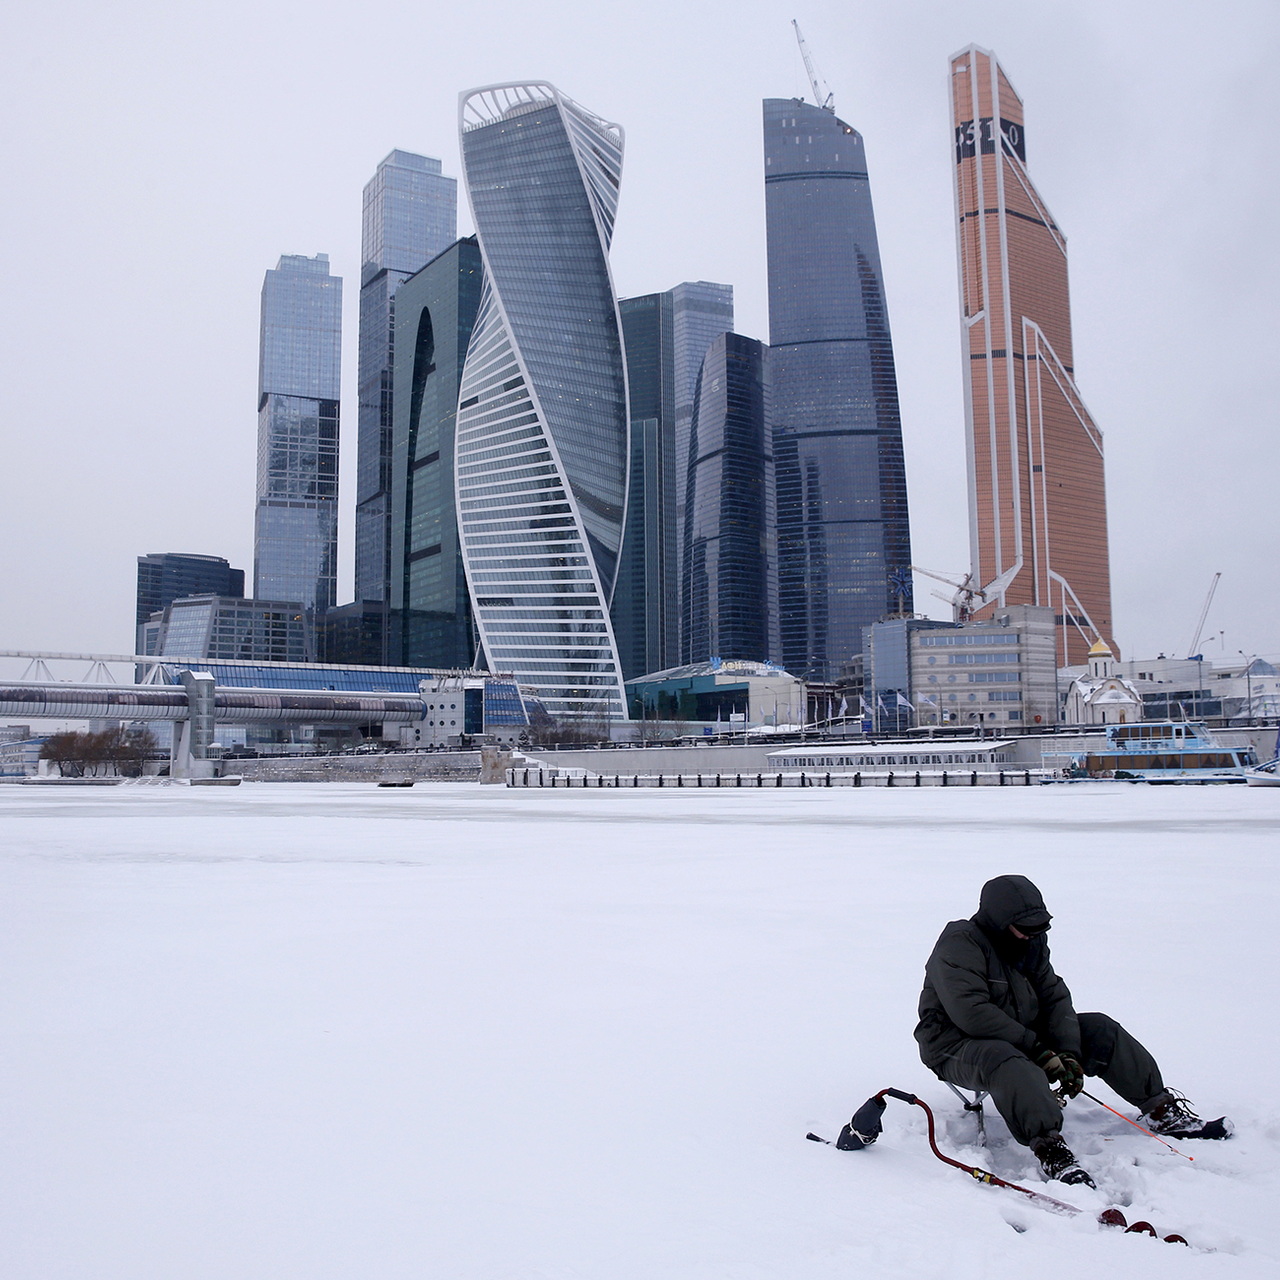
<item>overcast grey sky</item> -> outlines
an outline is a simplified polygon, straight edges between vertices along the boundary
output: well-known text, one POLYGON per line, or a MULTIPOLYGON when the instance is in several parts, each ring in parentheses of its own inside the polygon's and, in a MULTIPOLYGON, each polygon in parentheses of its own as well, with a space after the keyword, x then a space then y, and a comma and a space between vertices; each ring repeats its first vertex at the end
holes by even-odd
MULTIPOLYGON (((126 652, 131 649, 136 555, 171 550, 223 555, 252 571, 258 310, 262 274, 283 253, 327 253, 345 282, 342 598, 349 599, 361 187, 393 146, 439 157, 458 176, 457 92, 483 83, 542 77, 627 130, 627 149, 613 266, 623 296, 701 278, 735 285, 739 331, 766 339, 760 99, 810 93, 788 20, 798 17, 843 116, 865 134, 900 384, 915 563, 950 572, 967 567, 967 528, 946 56, 973 41, 995 50, 1026 104, 1029 170, 1069 240, 1077 381, 1106 437, 1115 628, 1126 656, 1185 651, 1213 571, 1223 570, 1205 653, 1280 652, 1277 236, 1280 7, 1271 0, 1208 3, 794 0, 432 3, 226 0, 215 6, 10 0, 0 21, 0 144, 8 193, 0 217, 4 317, 0 329, 0 552, 5 570, 0 647, 126 652)), ((921 588, 918 603, 937 617, 950 612, 921 588)))

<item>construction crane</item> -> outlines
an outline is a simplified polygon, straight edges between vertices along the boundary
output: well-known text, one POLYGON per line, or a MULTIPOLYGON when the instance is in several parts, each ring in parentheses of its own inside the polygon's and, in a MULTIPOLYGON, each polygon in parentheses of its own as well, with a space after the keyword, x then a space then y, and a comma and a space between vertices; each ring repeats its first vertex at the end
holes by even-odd
MULTIPOLYGON (((953 609, 953 620, 959 623, 970 622, 975 611, 990 601, 1000 597, 1017 575, 1020 566, 1016 564, 984 587, 975 587, 972 573, 968 573, 958 582, 952 578, 912 565, 911 570, 955 588, 955 594, 948 599, 953 609)), ((933 592, 939 599, 948 600, 940 592, 933 592)))
POLYGON ((934 596, 951 604, 953 611, 953 620, 957 622, 966 622, 971 619, 975 609, 985 602, 986 596, 981 590, 972 586, 973 578, 971 573, 966 573, 960 581, 911 564, 912 571, 948 585, 955 589, 955 593, 950 597, 945 596, 940 592, 932 592, 934 596), (975 604, 975 599, 979 600, 980 604, 975 604))
POLYGON ((1219 581, 1221 577, 1221 572, 1215 572, 1187 653, 1188 658, 1195 657, 1207 616, 1219 581))
POLYGON ((820 78, 797 21, 793 19, 792 23, 809 80, 814 94, 815 102, 820 108, 834 114, 834 95, 824 81, 820 78))

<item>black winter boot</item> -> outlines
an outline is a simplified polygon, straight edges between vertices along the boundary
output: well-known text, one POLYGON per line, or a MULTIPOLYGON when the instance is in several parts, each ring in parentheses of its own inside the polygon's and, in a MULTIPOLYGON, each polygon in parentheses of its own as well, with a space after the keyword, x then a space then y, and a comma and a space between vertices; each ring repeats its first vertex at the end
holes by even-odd
POLYGON ((1038 1159, 1047 1178, 1060 1181, 1068 1185, 1084 1184, 1094 1189, 1095 1184, 1089 1173, 1079 1166, 1074 1155, 1064 1142, 1060 1134, 1052 1134, 1032 1141, 1031 1150, 1038 1159))
POLYGON ((1224 1117, 1206 1122, 1201 1120, 1191 1107, 1185 1096, 1174 1090, 1167 1089, 1146 1105, 1144 1115, 1152 1132, 1161 1136, 1204 1139, 1224 1139, 1230 1137, 1232 1132, 1231 1123, 1224 1117))

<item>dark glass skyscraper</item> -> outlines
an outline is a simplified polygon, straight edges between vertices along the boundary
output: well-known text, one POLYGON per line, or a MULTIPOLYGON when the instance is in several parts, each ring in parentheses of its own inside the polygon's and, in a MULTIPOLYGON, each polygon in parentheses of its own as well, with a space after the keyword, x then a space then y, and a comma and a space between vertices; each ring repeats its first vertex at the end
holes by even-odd
POLYGON ((898 609, 896 578, 905 575, 905 608, 910 609, 910 550, 905 473, 893 352, 862 136, 830 111, 796 100, 770 100, 763 104, 770 328, 773 390, 773 443, 777 491, 779 621, 782 663, 794 674, 820 680, 835 678, 842 664, 861 651, 863 627, 898 609))
POLYGON ((672 330, 675 408, 677 564, 683 563, 681 549, 685 523, 684 509, 688 460, 689 437, 697 379, 706 353, 713 339, 719 335, 734 330, 733 289, 731 285, 702 281, 677 284, 670 292, 672 303, 672 330))
POLYGON ((330 275, 328 256, 282 255, 276 269, 266 272, 261 303, 258 461, 255 533, 254 593, 256 598, 299 603, 307 612, 322 613, 336 602, 338 456, 342 279, 330 275))
POLYGON ((621 326, 608 261, 622 169, 623 130, 592 114, 544 82, 473 89, 460 97, 460 126, 465 179, 485 269, 483 294, 465 365, 458 409, 455 472, 467 578, 481 639, 491 667, 514 672, 555 717, 627 718, 610 614, 624 518, 629 424, 621 326))
POLYGON ((631 448, 627 515, 612 614, 625 680, 672 667, 680 662, 680 546, 688 465, 689 433, 697 375, 712 339, 733 327, 732 286, 699 281, 682 283, 667 292, 620 300, 626 354, 631 421, 631 448))
POLYGON ((483 265, 475 237, 460 240, 399 286, 396 297, 395 391, 391 467, 391 539, 394 570, 391 583, 391 664, 445 668, 470 667, 474 659, 475 639, 458 530, 454 485, 455 424, 463 366, 480 298, 483 265))
POLYGON ((627 680, 675 665, 678 660, 679 607, 675 496, 677 490, 673 318, 671 293, 657 293, 619 301, 625 343, 630 411, 630 459, 626 523, 623 535, 612 613, 623 677, 627 680))
POLYGON ((395 309, 394 299, 399 284, 448 247, 456 237, 457 180, 443 175, 439 160, 395 149, 379 165, 363 194, 362 256, 359 339, 356 514, 355 519, 355 600, 388 603, 391 575, 390 513, 395 309))
POLYGON ((715 658, 769 660, 778 648, 772 544, 774 527, 774 464, 771 450, 769 349, 754 339, 727 333, 712 340, 698 379, 690 432, 682 586, 682 662, 687 664, 715 658))

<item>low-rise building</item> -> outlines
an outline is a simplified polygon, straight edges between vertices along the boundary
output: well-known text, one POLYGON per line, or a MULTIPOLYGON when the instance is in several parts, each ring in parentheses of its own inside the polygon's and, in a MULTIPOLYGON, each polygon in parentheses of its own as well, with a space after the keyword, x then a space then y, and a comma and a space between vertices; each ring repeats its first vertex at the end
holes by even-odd
MULTIPOLYGON (((1280 717, 1280 672, 1267 660, 1241 654, 1237 659, 1210 663, 1202 654, 1191 658, 1172 658, 1161 654, 1154 658, 1111 661, 1111 675, 1127 681, 1142 699, 1142 718, 1149 721, 1203 719, 1233 723, 1247 723, 1280 717)), ((1088 665, 1061 669, 1059 675, 1064 698, 1074 680, 1092 675, 1088 665)))
POLYGON ((693 663, 647 675, 625 682, 630 719, 637 721, 691 721, 748 727, 804 724, 808 700, 805 682, 772 663, 746 660, 713 658, 705 662, 693 663))
POLYGON ((207 594, 174 599, 160 614, 153 614, 143 629, 144 654, 190 660, 309 663, 315 659, 312 622, 299 604, 258 599, 246 599, 207 594))
POLYGON ((32 736, 28 725, 13 725, 0 728, 0 778, 18 778, 37 775, 41 750, 46 740, 46 736, 32 736))
POLYGON ((1058 723, 1058 677, 1056 658, 1055 616, 1052 608, 1023 605, 1001 608, 992 620, 959 624, 936 624, 934 628, 914 630, 910 636, 910 700, 916 724, 1019 725, 1029 728, 1058 723))
POLYGON ((1089 651, 1086 673, 1073 679, 1067 691, 1062 717, 1066 723, 1079 725, 1132 724, 1142 721, 1144 712, 1143 698, 1133 682, 1116 674, 1114 655, 1104 639, 1098 638, 1089 651))

